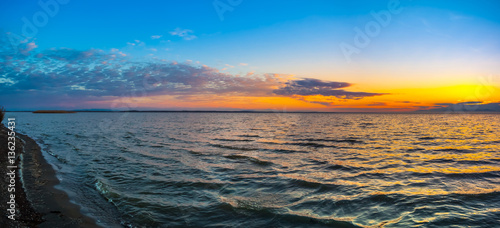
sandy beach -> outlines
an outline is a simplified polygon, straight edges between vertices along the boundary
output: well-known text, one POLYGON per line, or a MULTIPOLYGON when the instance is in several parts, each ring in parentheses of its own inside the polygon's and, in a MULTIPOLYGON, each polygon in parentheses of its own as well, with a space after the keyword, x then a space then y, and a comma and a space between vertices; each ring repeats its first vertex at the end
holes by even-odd
POLYGON ((93 219, 80 213, 80 207, 70 202, 68 195, 62 191, 53 187, 60 183, 51 165, 47 163, 43 156, 40 148, 34 140, 25 135, 20 134, 16 132, 16 165, 18 168, 15 172, 15 191, 8 192, 10 177, 4 173, 13 172, 8 167, 8 151, 7 144, 8 130, 4 125, 0 125, 0 154, 0 168, 3 174, 0 183, 0 199, 3 216, 0 222, 0 227, 98 227, 93 219), (14 220, 7 218, 10 214, 7 210, 10 205, 4 202, 9 202, 11 193, 15 193, 15 205, 16 211, 14 220))

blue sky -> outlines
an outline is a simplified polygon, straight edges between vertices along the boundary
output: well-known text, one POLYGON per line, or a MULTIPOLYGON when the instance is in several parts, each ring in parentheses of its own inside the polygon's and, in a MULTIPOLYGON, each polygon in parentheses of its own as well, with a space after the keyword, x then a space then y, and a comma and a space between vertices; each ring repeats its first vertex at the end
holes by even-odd
MULTIPOLYGON (((104 53, 122 55, 129 62, 173 61, 201 67, 205 65, 226 74, 235 75, 264 74, 285 74, 297 78, 312 78, 328 81, 349 82, 360 92, 382 93, 386 90, 395 88, 441 86, 474 83, 479 75, 498 75, 500 54, 500 1, 426 1, 422 0, 338 1, 229 1, 225 0, 207 1, 75 1, 40 0, 44 4, 51 3, 49 9, 55 13, 47 17, 47 21, 28 37, 29 43, 33 43, 29 51, 31 55, 52 49, 68 48, 81 51, 98 50, 104 53), (359 53, 352 54, 347 58, 340 44, 354 45, 357 27, 366 33, 366 26, 371 22, 378 22, 371 13, 388 12, 388 4, 394 4, 401 12, 391 14, 387 26, 382 26, 366 47, 358 48, 359 53), (228 9, 221 14, 214 5, 228 9)), ((36 1, 23 1, 5 0, 0 5, 0 28, 3 34, 14 34, 23 36, 24 18, 33 23, 33 17, 39 13, 49 13, 36 1)))

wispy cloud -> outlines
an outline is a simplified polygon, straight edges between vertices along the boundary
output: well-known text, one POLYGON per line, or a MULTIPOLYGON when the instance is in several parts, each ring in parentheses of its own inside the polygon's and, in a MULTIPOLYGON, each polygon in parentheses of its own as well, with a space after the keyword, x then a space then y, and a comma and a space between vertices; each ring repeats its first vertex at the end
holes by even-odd
POLYGON ((186 29, 177 28, 173 31, 169 32, 171 35, 180 37, 184 39, 185 40, 192 40, 197 38, 196 36, 192 34, 193 32, 192 30, 186 29))
POLYGON ((151 36, 151 39, 159 39, 163 36, 161 35, 155 35, 151 36))
POLYGON ((376 102, 374 103, 368 104, 365 106, 387 106, 387 103, 381 102, 376 102))
POLYGON ((449 19, 453 21, 457 21, 461 20, 472 19, 472 17, 470 17, 458 14, 450 13, 449 14, 449 19))
POLYGON ((26 47, 27 48, 23 50, 25 54, 26 53, 29 52, 33 50, 38 47, 35 43, 36 42, 29 42, 31 43, 27 43, 26 47))

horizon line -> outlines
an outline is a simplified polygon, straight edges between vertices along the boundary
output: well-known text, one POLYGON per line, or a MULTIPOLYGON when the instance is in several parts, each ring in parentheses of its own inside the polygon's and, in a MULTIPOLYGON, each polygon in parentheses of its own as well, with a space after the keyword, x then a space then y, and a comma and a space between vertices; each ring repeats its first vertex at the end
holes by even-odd
MULTIPOLYGON (((378 111, 380 112, 354 111, 345 112, 339 111, 277 111, 255 110, 80 110, 76 109, 74 110, 52 109, 45 109, 41 110, 16 110, 18 111, 5 110, 5 112, 30 112, 32 113, 38 111, 60 111, 83 112, 114 112, 118 113, 123 112, 176 112, 213 113, 331 113, 333 114, 338 113, 342 114, 343 113, 350 114, 348 113, 379 114, 427 114, 446 113, 461 114, 459 113, 476 114, 495 113, 500 114, 500 111, 473 111, 459 110, 455 111, 451 110, 427 110, 405 111, 378 111)), ((35 113, 38 114, 54 114, 52 113, 35 113)))

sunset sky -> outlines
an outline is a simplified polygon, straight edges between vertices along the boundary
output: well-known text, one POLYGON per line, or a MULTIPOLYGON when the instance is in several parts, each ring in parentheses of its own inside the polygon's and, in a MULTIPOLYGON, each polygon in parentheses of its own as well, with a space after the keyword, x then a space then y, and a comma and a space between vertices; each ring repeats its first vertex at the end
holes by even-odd
POLYGON ((133 1, 57 0, 23 1, 5 0, 0 3, 0 104, 11 110, 60 109, 173 110, 255 110, 320 111, 410 111, 469 105, 499 109, 500 99, 500 1, 483 1, 382 0, 376 1, 281 1, 241 0, 133 1))

